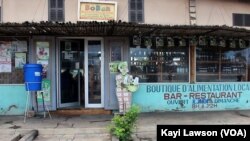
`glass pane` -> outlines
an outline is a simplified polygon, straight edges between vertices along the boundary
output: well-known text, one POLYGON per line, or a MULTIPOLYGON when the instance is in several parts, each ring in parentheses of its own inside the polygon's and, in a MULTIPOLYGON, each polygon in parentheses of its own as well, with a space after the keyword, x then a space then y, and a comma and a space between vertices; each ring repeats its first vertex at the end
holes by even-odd
POLYGON ((50 0, 50 8, 56 8, 56 0, 50 0))
POLYGON ((56 21, 56 10, 52 9, 50 11, 50 20, 52 21, 56 21))
POLYGON ((244 81, 248 81, 248 76, 247 69, 249 52, 249 48, 239 48, 238 46, 234 47, 218 47, 220 46, 213 47, 207 46, 209 47, 197 47, 196 54, 196 78, 198 82, 229 82, 244 81))
POLYGON ((63 4, 64 0, 57 0, 57 8, 63 8, 63 4))
POLYGON ((102 57, 101 48, 101 41, 89 41, 88 44, 88 78, 89 90, 88 94, 89 98, 89 104, 100 104, 101 102, 101 55, 102 57))
POLYGON ((236 26, 243 26, 243 14, 233 14, 233 25, 236 26))
POLYGON ((240 49, 238 50, 222 50, 221 55, 221 81, 246 81, 246 75, 247 55, 248 50, 244 49, 240 49))
POLYGON ((135 0, 131 0, 130 3, 130 10, 136 10, 136 4, 135 0))
POLYGON ((143 5, 142 1, 138 0, 137 3, 137 10, 142 10, 143 6, 142 3, 143 5))
POLYGON ((143 22, 143 1, 141 0, 133 0, 133 1, 131 0, 130 3, 130 12, 129 10, 130 14, 130 22, 143 22))
POLYGON ((245 14, 245 26, 250 26, 250 14, 245 14))
POLYGON ((78 76, 79 72, 79 70, 76 66, 79 62, 79 54, 78 50, 79 48, 79 44, 70 42, 61 42, 61 103, 67 103, 78 102, 78 98, 79 82, 78 78, 80 78, 80 76, 78 76))
POLYGON ((196 52, 196 78, 198 82, 210 82, 210 81, 214 82, 219 81, 219 56, 220 56, 219 52, 219 48, 217 47, 210 48, 208 47, 197 47, 196 52))
POLYGON ((57 13, 57 21, 64 21, 64 15, 63 10, 58 10, 57 13))
POLYGON ((136 22, 136 15, 135 11, 130 11, 130 22, 136 22))
POLYGON ((24 82, 24 76, 23 67, 27 62, 30 59, 26 58, 29 56, 28 53, 28 39, 19 37, 21 38, 14 39, 10 38, 8 39, 10 40, 3 39, 5 40, 0 41, 0 60, 4 60, 7 62, 3 65, 4 64, 0 64, 7 67, 0 67, 1 68, 0 79, 0 84, 23 84, 24 82))
POLYGON ((135 76, 139 77, 139 81, 144 83, 147 82, 188 82, 189 80, 189 60, 188 47, 166 47, 164 46, 156 48, 153 44, 151 47, 143 48, 130 48, 130 60, 131 66, 130 70, 132 75, 135 76))
POLYGON ((137 14, 137 22, 143 22, 143 15, 142 11, 138 11, 137 14))
POLYGON ((122 53, 122 47, 121 46, 113 45, 111 47, 111 61, 121 61, 122 53))

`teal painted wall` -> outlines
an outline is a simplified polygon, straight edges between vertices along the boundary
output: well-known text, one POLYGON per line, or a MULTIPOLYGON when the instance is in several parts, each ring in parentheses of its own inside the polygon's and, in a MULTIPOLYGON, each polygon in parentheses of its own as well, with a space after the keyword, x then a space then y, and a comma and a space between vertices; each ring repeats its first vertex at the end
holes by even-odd
POLYGON ((18 85, 0 85, 0 115, 23 115, 25 110, 26 98, 27 93, 26 93, 24 85, 20 85, 22 84, 18 85))
MULTIPOLYGON (((231 110, 239 110, 250 109, 250 82, 224 82, 222 83, 218 82, 213 83, 198 83, 194 84, 184 83, 148 83, 140 84, 139 90, 133 93, 133 98, 132 100, 133 104, 140 105, 142 112, 167 111, 208 111, 231 110)), ((23 115, 25 110, 26 98, 27 93, 25 89, 24 85, 0 85, 0 115, 23 115)))
POLYGON ((132 103, 140 106, 142 111, 142 112, 165 111, 214 111, 225 110, 250 109, 250 82, 215 82, 213 83, 198 83, 194 84, 184 83, 150 83, 152 84, 147 83, 141 84, 138 90, 133 95, 132 103))

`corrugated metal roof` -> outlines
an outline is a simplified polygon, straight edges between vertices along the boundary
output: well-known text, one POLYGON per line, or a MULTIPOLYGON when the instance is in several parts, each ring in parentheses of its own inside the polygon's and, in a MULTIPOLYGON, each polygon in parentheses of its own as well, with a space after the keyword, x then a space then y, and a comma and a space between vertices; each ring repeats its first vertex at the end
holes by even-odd
POLYGON ((167 25, 145 24, 132 23, 117 21, 110 21, 108 22, 79 22, 75 23, 67 22, 62 23, 56 22, 44 22, 36 23, 32 22, 16 23, 0 23, 0 36, 27 36, 38 35, 61 36, 130 36, 138 34, 142 36, 205 36, 218 36, 238 38, 247 39, 250 37, 250 30, 225 26, 205 26, 183 25, 177 25, 173 26, 167 25))

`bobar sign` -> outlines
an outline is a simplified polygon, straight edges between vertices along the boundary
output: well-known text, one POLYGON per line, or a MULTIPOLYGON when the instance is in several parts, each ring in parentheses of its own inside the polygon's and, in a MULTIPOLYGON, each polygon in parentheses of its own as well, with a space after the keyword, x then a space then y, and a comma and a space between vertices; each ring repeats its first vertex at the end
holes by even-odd
POLYGON ((116 2, 106 1, 96 1, 80 0, 78 6, 78 20, 81 21, 103 21, 116 20, 117 16, 117 4, 116 2))

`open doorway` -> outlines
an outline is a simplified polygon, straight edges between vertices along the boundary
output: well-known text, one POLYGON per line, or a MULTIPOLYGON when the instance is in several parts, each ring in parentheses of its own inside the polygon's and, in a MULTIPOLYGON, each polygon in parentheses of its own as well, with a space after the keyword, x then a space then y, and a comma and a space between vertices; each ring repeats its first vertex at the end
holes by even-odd
POLYGON ((59 68, 60 72, 58 76, 59 78, 59 95, 58 99, 59 103, 58 106, 59 108, 68 107, 70 108, 75 107, 99 108, 104 106, 103 101, 103 90, 102 84, 103 86, 102 80, 103 81, 102 77, 103 71, 103 47, 101 39, 64 39, 59 41, 59 68))

